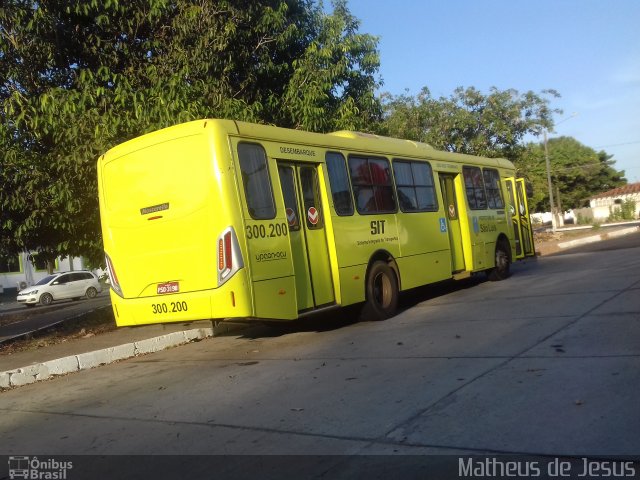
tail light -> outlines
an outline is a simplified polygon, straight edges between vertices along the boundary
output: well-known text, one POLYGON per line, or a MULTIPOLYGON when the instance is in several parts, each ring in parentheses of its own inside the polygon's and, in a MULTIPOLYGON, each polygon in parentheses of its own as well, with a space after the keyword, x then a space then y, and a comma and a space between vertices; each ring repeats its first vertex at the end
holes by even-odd
POLYGON ((238 270, 244 266, 242 256, 237 238, 233 227, 228 227, 218 238, 217 244, 218 254, 218 285, 222 285, 238 270))
POLYGON ((122 290, 120 286, 116 272, 112 262, 108 254, 105 254, 106 265, 111 287, 118 295, 123 296, 122 290))

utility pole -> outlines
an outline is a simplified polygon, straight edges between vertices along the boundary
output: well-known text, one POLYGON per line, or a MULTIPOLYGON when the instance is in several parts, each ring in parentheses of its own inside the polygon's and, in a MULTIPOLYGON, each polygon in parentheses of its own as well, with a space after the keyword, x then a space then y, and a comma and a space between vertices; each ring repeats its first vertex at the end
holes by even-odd
POLYGON ((547 131, 545 128, 544 133, 544 149, 547 175, 549 195, 551 214, 552 233, 556 233, 556 225, 555 210, 551 177, 550 164, 548 150, 547 131))
MULTIPOLYGON (((553 190, 551 176, 550 164, 548 150, 548 137, 547 139, 548 132, 546 128, 544 131, 544 148, 548 185, 549 195, 551 214, 552 230, 555 234, 559 222, 559 218, 556 217, 557 212, 554 203, 553 190)), ((574 112, 568 117, 556 123, 558 125, 578 115, 578 113, 574 112)), ((559 188, 558 191, 558 202, 560 201, 559 194, 559 188)))

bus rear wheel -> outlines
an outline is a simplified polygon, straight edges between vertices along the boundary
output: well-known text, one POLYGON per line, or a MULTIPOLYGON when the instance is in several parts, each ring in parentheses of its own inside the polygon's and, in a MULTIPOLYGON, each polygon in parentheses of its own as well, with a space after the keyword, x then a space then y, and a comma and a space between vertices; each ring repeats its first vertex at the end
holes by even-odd
POLYGON ((383 320, 391 317, 395 314, 399 297, 398 284, 395 273, 389 265, 383 261, 376 261, 370 267, 366 283, 366 302, 362 312, 362 319, 372 321, 383 320))
POLYGON ((508 242, 501 240, 496 244, 495 259, 495 266, 486 272, 490 281, 498 281, 506 279, 510 274, 510 250, 508 242))

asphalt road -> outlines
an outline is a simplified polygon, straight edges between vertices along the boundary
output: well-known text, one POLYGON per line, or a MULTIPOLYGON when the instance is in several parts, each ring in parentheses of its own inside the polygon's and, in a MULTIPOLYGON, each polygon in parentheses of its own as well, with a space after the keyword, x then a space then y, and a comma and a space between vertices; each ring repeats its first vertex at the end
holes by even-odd
MULTIPOLYGON (((498 454, 529 455, 549 461, 562 457, 578 465, 587 457, 608 462, 626 455, 640 457, 640 235, 636 234, 578 251, 519 263, 510 279, 495 283, 472 279, 454 286, 447 284, 420 289, 402 297, 403 311, 391 320, 374 323, 358 323, 349 318, 350 311, 293 324, 260 326, 235 336, 219 337, 17 389, 0 394, 0 453, 11 455, 230 455, 268 455, 262 457, 140 457, 138 461, 91 457, 74 457, 78 463, 91 458, 99 476, 126 471, 130 478, 153 478, 149 472, 168 478, 281 478, 285 467, 292 478, 387 478, 455 478, 448 455, 498 454), (425 471, 424 458, 435 464, 425 471), (274 457, 269 455, 306 455, 302 457, 274 457)), ((634 469, 635 478, 640 478, 640 463, 620 466, 634 469)))
POLYGON ((0 310, 0 343, 21 337, 27 334, 56 325, 96 309, 110 304, 109 291, 103 291, 96 298, 90 299, 84 298, 78 301, 66 300, 55 302, 49 306, 38 305, 30 308, 15 302, 4 304, 0 310), (11 323, 5 323, 8 318, 11 323))

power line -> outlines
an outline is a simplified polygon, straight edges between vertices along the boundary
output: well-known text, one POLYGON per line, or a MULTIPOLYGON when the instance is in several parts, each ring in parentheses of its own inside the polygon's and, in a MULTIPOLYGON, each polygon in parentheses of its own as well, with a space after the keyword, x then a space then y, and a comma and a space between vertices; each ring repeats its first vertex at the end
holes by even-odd
POLYGON ((604 148, 622 146, 635 144, 639 144, 640 142, 640 140, 635 140, 637 141, 633 141, 622 143, 606 145, 602 145, 594 147, 592 148, 604 148))

